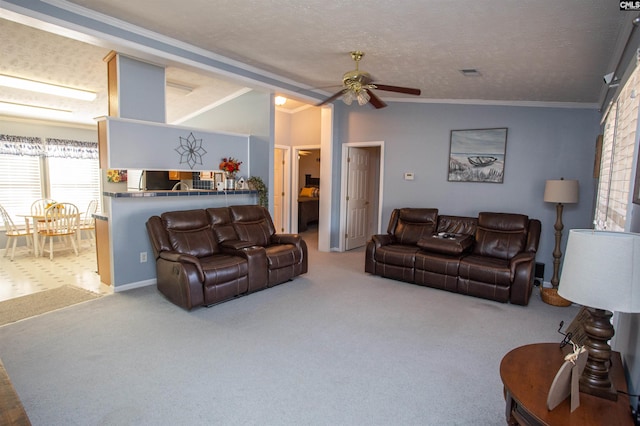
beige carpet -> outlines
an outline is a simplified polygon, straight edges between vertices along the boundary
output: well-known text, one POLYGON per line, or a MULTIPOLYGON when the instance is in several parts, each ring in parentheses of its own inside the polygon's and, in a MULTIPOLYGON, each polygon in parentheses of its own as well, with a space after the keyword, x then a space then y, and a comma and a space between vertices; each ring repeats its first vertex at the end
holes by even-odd
POLYGON ((60 287, 24 296, 0 302, 0 326, 45 313, 53 311, 83 302, 95 299, 101 297, 101 295, 90 291, 69 285, 65 285, 60 287))

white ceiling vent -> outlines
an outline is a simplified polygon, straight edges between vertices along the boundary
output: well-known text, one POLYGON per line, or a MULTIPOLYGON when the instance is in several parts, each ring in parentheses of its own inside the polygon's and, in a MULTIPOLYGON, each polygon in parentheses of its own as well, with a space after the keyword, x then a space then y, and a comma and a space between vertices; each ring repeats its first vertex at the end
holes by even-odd
POLYGON ((464 69, 458 70, 466 77, 480 77, 482 74, 476 69, 470 68, 472 69, 464 69))

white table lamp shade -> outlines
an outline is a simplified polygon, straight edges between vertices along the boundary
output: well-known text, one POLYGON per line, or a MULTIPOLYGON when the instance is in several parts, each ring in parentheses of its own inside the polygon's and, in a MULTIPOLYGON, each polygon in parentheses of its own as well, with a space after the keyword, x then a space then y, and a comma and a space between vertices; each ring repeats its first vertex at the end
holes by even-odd
POLYGON ((561 179, 559 180, 547 180, 545 185, 544 198, 544 202, 563 203, 577 203, 579 194, 579 185, 578 180, 567 180, 561 179))
POLYGON ((568 300, 586 306, 611 311, 634 313, 640 312, 640 234, 632 233, 597 231, 586 229, 570 229, 559 286, 558 294, 568 300))

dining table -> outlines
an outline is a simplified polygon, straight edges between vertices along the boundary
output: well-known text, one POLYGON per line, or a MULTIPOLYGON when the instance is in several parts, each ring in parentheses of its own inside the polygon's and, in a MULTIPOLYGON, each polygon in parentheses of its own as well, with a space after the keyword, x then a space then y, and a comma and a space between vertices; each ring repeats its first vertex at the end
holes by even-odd
MULTIPOLYGON (((38 222, 45 220, 45 214, 21 213, 23 214, 17 214, 18 217, 23 217, 25 220, 25 224, 27 232, 31 231, 33 238, 33 248, 35 257, 39 257, 40 255, 38 226, 38 222)), ((78 234, 77 238, 79 238, 79 232, 77 231, 75 232, 78 234)), ((78 213, 78 222, 80 217, 78 213)))
POLYGON ((18 217, 23 217, 25 221, 26 231, 32 233, 33 244, 34 256, 37 257, 39 256, 38 231, 37 224, 39 220, 44 220, 44 214, 39 214, 25 213, 23 214, 17 214, 18 217))

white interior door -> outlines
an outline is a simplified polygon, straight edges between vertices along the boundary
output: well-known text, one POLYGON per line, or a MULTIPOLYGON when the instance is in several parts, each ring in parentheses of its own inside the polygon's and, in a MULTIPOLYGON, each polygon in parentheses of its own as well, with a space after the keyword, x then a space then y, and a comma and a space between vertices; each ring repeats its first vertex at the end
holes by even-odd
POLYGON ((285 203, 285 175, 284 171, 286 162, 285 157, 285 149, 275 148, 274 153, 274 190, 273 194, 274 204, 274 214, 273 219, 276 232, 281 233, 285 233, 285 211, 284 207, 285 203))
POLYGON ((349 250, 364 246, 369 236, 368 234, 369 212, 370 204, 369 200, 370 170, 370 153, 368 149, 362 148, 348 147, 347 169, 346 218, 345 250, 349 250))

